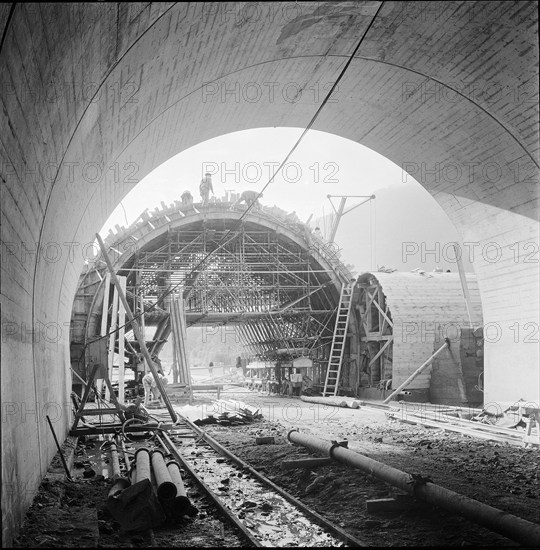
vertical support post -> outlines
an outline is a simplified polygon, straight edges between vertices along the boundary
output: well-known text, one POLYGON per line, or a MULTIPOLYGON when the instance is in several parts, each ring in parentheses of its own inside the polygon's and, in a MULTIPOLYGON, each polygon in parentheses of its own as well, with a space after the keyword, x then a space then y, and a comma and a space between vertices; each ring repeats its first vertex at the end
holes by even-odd
MULTIPOLYGON (((111 334, 109 338, 108 364, 108 368, 107 370, 109 379, 112 383, 113 366, 116 336, 117 321, 118 311, 118 290, 115 286, 113 297, 112 312, 111 324, 110 328, 111 334)), ((108 401, 111 397, 108 384, 105 389, 105 399, 108 401)))
MULTIPOLYGON (((140 305, 139 305, 141 312, 140 320, 141 324, 141 331, 144 342, 145 340, 145 329, 144 308, 144 302, 142 290, 141 289, 141 293, 139 297, 140 301, 140 305)), ((146 375, 148 372, 148 364, 146 360, 146 358, 145 357, 143 361, 144 365, 144 374, 146 375)), ((141 352, 142 354, 142 349, 141 352)))
POLYGON ((156 368, 149 354, 144 337, 141 333, 139 326, 130 308, 125 295, 122 291, 118 280, 105 248, 105 246, 99 234, 95 234, 105 261, 109 270, 113 282, 118 291, 119 297, 123 304, 128 318, 131 324, 135 336, 139 343, 140 349, 147 361, 157 386, 158 390, 162 396, 173 422, 177 421, 178 417, 171 404, 169 398, 164 389, 156 368))
MULTIPOLYGON (((111 274, 107 273, 105 278, 104 287, 104 296, 102 309, 102 313, 100 335, 104 337, 107 333, 108 315, 110 292, 110 275, 111 274)), ((97 384, 97 390, 101 396, 101 394, 103 387, 103 380, 101 379, 97 384)))
POLYGON ((340 203, 338 209, 335 213, 335 217, 333 221, 330 235, 328 241, 330 242, 334 242, 335 237, 341 219, 343 215, 345 205, 347 197, 341 197, 340 203))
MULTIPOLYGON (((123 303, 120 302, 119 307, 118 321, 119 325, 119 330, 118 334, 119 340, 119 368, 118 379, 119 389, 118 398, 121 403, 124 403, 125 399, 125 380, 124 382, 125 372, 124 364, 125 358, 125 309, 123 303)), ((124 276, 118 277, 121 289, 125 295, 126 289, 126 277, 124 276)))
POLYGON ((107 272, 104 285, 104 293, 103 308, 101 322, 101 328, 100 335, 103 336, 107 333, 108 311, 109 306, 110 284, 110 274, 107 272))

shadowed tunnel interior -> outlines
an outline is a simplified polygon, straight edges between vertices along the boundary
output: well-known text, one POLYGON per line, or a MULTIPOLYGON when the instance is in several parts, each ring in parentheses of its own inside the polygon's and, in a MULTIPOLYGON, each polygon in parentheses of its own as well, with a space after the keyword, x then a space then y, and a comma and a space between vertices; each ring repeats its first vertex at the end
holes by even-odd
POLYGON ((3 4, 0 10, 1 129, 2 351, 2 485, 3 540, 9 542, 55 450, 42 412, 52 403, 64 407, 55 424, 58 434, 67 433, 70 385, 69 325, 74 296, 84 260, 82 252, 123 197, 156 166, 185 149, 219 135, 250 128, 284 126, 305 127, 365 31, 370 27, 345 77, 313 128, 343 136, 377 151, 400 166, 425 187, 443 207, 469 248, 481 292, 484 324, 493 332, 486 342, 485 401, 505 404, 521 399, 539 402, 538 339, 538 72, 537 5, 533 2, 385 2, 373 21, 381 2, 363 2, 243 3, 187 3, 3 4), (53 257, 42 251, 60 251, 53 257))

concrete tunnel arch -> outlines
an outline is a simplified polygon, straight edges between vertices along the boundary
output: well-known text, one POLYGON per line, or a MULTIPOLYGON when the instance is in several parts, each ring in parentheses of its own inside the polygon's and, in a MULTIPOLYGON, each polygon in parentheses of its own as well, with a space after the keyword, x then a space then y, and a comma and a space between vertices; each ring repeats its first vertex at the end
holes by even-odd
MULTIPOLYGON (((503 405, 519 400, 540 401, 538 338, 538 51, 536 3, 525 2, 450 2, 446 3, 386 2, 372 22, 380 2, 300 3, 291 11, 284 2, 271 9, 265 2, 250 16, 243 3, 74 4, 70 5, 5 4, 0 8, 2 96, 2 264, 2 401, 14 404, 4 412, 2 480, 15 490, 3 492, 3 538, 9 541, 55 450, 43 419, 29 413, 48 403, 64 403, 69 392, 69 316, 84 257, 80 253, 125 194, 154 167, 186 148, 216 136, 243 129, 272 126, 306 126, 362 34, 371 26, 335 97, 326 106, 314 127, 362 143, 403 167, 436 198, 471 247, 483 305, 483 320, 498 334, 486 347, 485 400, 503 405), (37 247, 62 251, 54 260, 35 252, 37 247)), ((68 414, 58 419, 57 431, 66 433, 68 414)))

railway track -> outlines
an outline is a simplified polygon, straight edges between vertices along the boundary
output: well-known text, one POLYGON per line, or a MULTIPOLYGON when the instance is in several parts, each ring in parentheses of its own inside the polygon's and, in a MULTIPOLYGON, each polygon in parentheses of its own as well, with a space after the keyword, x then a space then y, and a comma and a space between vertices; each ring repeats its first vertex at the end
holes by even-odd
POLYGON ((155 436, 156 446, 180 463, 189 480, 197 484, 218 509, 220 513, 240 534, 250 545, 258 547, 306 546, 313 547, 355 547, 367 545, 309 508, 237 457, 187 419, 181 418, 172 431, 162 433, 155 436))

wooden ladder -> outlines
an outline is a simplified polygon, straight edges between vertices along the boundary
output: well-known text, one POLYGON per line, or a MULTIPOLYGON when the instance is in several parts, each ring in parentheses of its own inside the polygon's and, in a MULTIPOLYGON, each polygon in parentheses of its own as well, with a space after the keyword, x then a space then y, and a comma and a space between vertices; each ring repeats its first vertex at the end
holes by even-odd
POLYGON ((341 292, 335 327, 326 375, 323 396, 337 395, 339 380, 344 352, 351 309, 354 282, 350 282, 343 285, 341 292))

